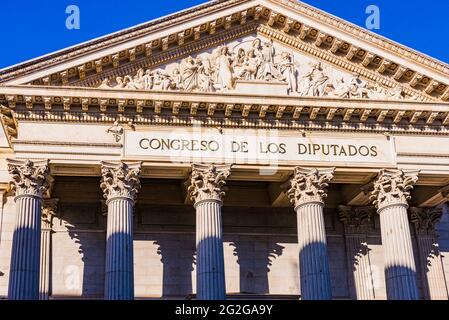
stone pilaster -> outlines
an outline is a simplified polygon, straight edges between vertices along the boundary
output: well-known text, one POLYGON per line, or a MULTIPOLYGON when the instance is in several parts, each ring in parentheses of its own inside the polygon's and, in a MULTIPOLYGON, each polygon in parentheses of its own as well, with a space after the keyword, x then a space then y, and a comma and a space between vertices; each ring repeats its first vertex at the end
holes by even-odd
POLYGON ((56 214, 58 209, 58 205, 59 199, 45 199, 43 202, 42 211, 41 232, 40 255, 39 300, 48 300, 51 293, 51 261, 52 239, 51 240, 52 230, 53 218, 56 214))
POLYGON ((110 300, 130 300, 134 299, 133 244, 133 210, 140 184, 139 178, 141 163, 129 164, 121 163, 112 163, 102 162, 102 177, 101 186, 108 209, 107 214, 107 233, 106 256, 105 285, 105 299, 110 300))
POLYGON ((327 196, 327 187, 333 176, 334 169, 325 169, 321 170, 313 169, 307 169, 298 167, 294 169, 294 174, 290 181, 291 185, 287 193, 294 207, 297 214, 298 233, 299 255, 301 298, 304 300, 328 300, 332 299, 332 290, 330 277, 323 209, 324 209, 324 202, 327 196))
POLYGON ((370 224, 375 213, 375 207, 351 207, 342 205, 338 207, 340 221, 344 224, 345 230, 345 235, 347 258, 349 270, 350 295, 352 299, 363 300, 375 300, 374 284, 372 274, 369 252, 370 250, 367 243, 367 233, 370 229, 370 224))
POLYGON ((382 241, 385 258, 385 272, 387 292, 387 298, 390 300, 415 300, 419 299, 416 275, 416 269, 411 238, 407 212, 410 195, 410 191, 418 179, 418 172, 405 172, 401 170, 382 170, 379 175, 371 195, 374 204, 380 217, 382 241))
POLYGON ((422 283, 426 299, 437 300, 448 300, 448 289, 446 285, 445 276, 442 261, 437 242, 436 225, 442 217, 442 207, 432 208, 419 208, 413 207, 409 210, 410 212, 411 220, 415 226, 416 236, 417 236, 419 260, 420 266, 422 283))
POLYGON ((41 218, 42 199, 44 193, 48 188, 49 170, 48 161, 13 160, 7 159, 8 170, 12 178, 12 191, 15 192, 16 212, 16 222, 13 237, 8 296, 9 300, 39 300, 39 295, 40 246, 41 218))
POLYGON ((225 193, 223 189, 226 180, 230 174, 230 166, 206 165, 192 165, 191 181, 188 191, 190 194, 196 210, 196 236, 197 258, 197 300, 224 300, 226 297, 226 290, 224 264, 222 221, 221 207, 225 193))

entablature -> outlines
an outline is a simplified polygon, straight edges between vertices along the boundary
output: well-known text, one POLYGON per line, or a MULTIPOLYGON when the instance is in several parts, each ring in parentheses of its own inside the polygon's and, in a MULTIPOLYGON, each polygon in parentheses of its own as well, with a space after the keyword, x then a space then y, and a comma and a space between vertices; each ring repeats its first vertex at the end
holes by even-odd
POLYGON ((17 131, 16 120, 38 121, 97 122, 111 123, 116 122, 134 125, 144 124, 193 125, 252 128, 272 128, 302 130, 313 130, 362 131, 405 134, 447 134, 449 122, 449 103, 424 102, 401 100, 346 99, 325 97, 269 96, 249 94, 184 92, 150 92, 135 90, 93 89, 88 88, 25 86, 0 87, 0 102, 4 121, 8 124, 11 136, 17 131))

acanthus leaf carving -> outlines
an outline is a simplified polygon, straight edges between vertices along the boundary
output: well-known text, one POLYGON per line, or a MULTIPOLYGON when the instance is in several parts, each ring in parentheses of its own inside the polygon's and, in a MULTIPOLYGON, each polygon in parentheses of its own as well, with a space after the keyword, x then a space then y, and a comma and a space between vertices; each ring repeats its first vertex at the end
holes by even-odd
POLYGON ((442 207, 428 208, 424 208, 412 207, 409 209, 411 221, 415 226, 417 233, 423 235, 436 235, 436 230, 435 228, 442 216, 443 211, 442 207))
POLYGON ((316 168, 310 169, 306 168, 296 167, 293 175, 290 181, 290 187, 287 192, 287 194, 292 204, 296 207, 308 203, 318 202, 324 204, 324 202, 327 197, 327 190, 329 183, 332 179, 335 168, 317 170, 316 168))
POLYGON ((52 223, 53 218, 57 215, 58 209, 59 199, 45 199, 43 202, 41 215, 42 221, 42 228, 45 229, 51 229, 52 223))
POLYGON ((49 165, 49 161, 47 160, 42 161, 20 160, 7 159, 8 171, 12 178, 11 187, 16 196, 30 195, 42 198, 44 194, 50 186, 49 165))
POLYGON ((391 205, 403 205, 408 206, 408 201, 411 198, 410 193, 418 179, 418 175, 419 171, 414 171, 406 172, 402 170, 398 170, 382 169, 374 184, 374 188, 371 194, 370 198, 379 211, 384 208, 391 205))
POLYGON ((194 165, 192 167, 192 171, 190 181, 190 185, 188 188, 188 192, 191 196, 191 200, 196 204, 203 201, 216 201, 221 203, 225 195, 224 187, 226 183, 226 180, 229 176, 231 172, 231 166, 225 165, 194 165))
POLYGON ((128 164, 123 162, 115 163, 102 162, 102 177, 100 186, 104 194, 104 198, 108 201, 112 200, 115 198, 127 198, 135 202, 140 186, 140 181, 139 176, 141 168, 141 163, 128 164))
POLYGON ((338 206, 339 216, 340 221, 342 222, 347 230, 354 231, 363 231, 370 227, 370 223, 373 219, 375 211, 375 208, 371 206, 361 207, 355 207, 349 206, 342 205, 338 206))

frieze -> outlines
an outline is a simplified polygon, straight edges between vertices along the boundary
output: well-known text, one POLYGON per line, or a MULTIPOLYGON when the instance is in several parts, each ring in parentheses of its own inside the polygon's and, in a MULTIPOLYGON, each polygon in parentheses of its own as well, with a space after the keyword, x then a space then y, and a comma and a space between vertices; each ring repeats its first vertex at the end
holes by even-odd
MULTIPOLYGON (((285 85, 285 95, 344 98, 388 100, 393 99, 401 100, 405 99, 418 100, 419 96, 406 96, 403 87, 399 85, 393 88, 385 87, 377 83, 370 83, 362 79, 358 73, 347 75, 330 70, 330 66, 324 64, 318 61, 308 61, 278 45, 273 44, 273 40, 265 40, 259 36, 252 39, 245 39, 241 42, 219 46, 210 52, 187 57, 178 62, 172 63, 164 67, 145 69, 141 68, 135 73, 117 77, 113 80, 105 78, 97 88, 102 89, 114 89, 155 91, 218 92, 238 91, 238 81, 253 82, 263 87, 264 83, 281 83, 285 85)), ((265 89, 269 95, 270 86, 265 89)))

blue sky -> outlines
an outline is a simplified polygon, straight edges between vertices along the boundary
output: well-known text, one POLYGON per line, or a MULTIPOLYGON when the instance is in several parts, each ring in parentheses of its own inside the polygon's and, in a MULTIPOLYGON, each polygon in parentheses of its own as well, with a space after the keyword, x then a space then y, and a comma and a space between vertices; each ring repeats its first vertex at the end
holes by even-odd
MULTIPOLYGON (((2 25, 0 32, 2 47, 0 53, 0 68, 2 68, 58 50, 165 15, 205 2, 204 0, 76 0, 17 0, 13 1, 1 0, 0 5, 0 12, 2 12, 2 25), (66 8, 70 5, 77 5, 80 10, 80 30, 70 30, 66 29, 66 8)), ((445 0, 420 1, 416 0, 303 0, 305 2, 356 24, 364 27, 367 16, 365 12, 367 5, 377 5, 380 10, 380 29, 373 31, 445 62, 449 64, 449 13, 449 1, 445 0)))

